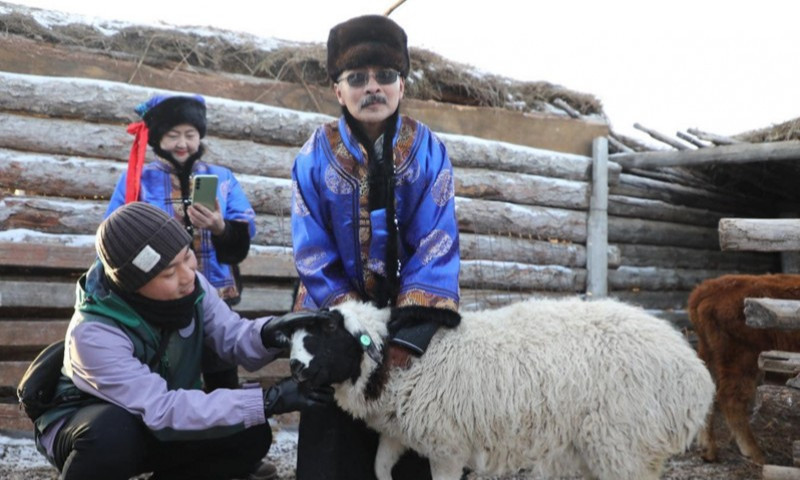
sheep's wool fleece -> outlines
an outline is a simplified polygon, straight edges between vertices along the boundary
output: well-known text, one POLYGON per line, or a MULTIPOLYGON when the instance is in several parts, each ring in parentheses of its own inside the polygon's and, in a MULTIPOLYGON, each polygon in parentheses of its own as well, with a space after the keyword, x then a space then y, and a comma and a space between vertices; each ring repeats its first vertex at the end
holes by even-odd
MULTIPOLYGON (((495 310, 462 313, 462 324, 454 330, 440 329, 425 354, 407 370, 393 370, 383 395, 376 401, 364 402, 363 387, 374 365, 365 354, 362 360, 362 375, 354 386, 348 381, 337 388, 336 397, 341 406, 383 434, 387 434, 432 460, 461 463, 482 474, 513 473, 524 467, 545 475, 576 473, 599 479, 657 479, 665 459, 688 448, 705 419, 713 402, 714 386, 710 374, 682 335, 668 323, 647 314, 641 309, 610 300, 588 302, 575 300, 530 300, 495 310)), ((388 314, 363 304, 347 303, 337 307, 347 319, 356 318, 376 337, 380 337, 388 314)))

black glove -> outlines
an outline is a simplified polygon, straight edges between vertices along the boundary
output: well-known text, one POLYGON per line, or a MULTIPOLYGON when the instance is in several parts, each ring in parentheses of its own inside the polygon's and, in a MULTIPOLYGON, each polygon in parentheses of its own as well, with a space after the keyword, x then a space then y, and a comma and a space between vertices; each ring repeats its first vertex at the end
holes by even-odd
POLYGON ((426 350, 433 336, 441 327, 454 328, 460 324, 461 318, 458 312, 450 310, 431 307, 415 306, 391 308, 390 319, 387 326, 391 343, 405 347, 418 356, 422 355, 426 350))
POLYGON ((272 319, 263 325, 260 333, 263 345, 267 348, 289 349, 291 346, 291 336, 293 331, 297 329, 316 324, 321 321, 326 321, 330 322, 341 318, 341 314, 323 308, 323 310, 312 312, 305 311, 290 313, 272 319))
POLYGON ((262 328, 260 334, 262 342, 265 348, 289 349, 291 346, 291 338, 288 336, 280 329, 271 328, 270 325, 271 322, 267 322, 262 328))
POLYGON ((291 376, 283 379, 273 386, 264 390, 264 409, 266 418, 273 415, 327 405, 333 402, 333 388, 329 386, 323 386, 308 390, 301 390, 299 385, 291 376))

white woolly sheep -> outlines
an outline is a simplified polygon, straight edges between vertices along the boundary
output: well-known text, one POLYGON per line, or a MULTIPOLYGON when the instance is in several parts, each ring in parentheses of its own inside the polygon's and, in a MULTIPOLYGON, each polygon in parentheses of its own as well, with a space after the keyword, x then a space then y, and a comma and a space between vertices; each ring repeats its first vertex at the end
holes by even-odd
POLYGON ((313 321, 290 321, 274 327, 292 335, 291 366, 296 379, 314 385, 333 383, 338 406, 382 434, 375 466, 378 480, 391 480, 390 469, 407 447, 430 459, 433 480, 459 480, 465 465, 477 473, 497 475, 527 470, 548 476, 575 474, 603 480, 646 480, 659 478, 665 459, 687 449, 705 420, 713 401, 714 385, 708 371, 682 335, 666 322, 651 316, 640 309, 609 300, 589 302, 574 300, 530 300, 495 310, 463 313, 460 327, 438 331, 423 356, 413 361, 408 369, 388 368, 382 360, 389 310, 354 302, 345 303, 313 321))

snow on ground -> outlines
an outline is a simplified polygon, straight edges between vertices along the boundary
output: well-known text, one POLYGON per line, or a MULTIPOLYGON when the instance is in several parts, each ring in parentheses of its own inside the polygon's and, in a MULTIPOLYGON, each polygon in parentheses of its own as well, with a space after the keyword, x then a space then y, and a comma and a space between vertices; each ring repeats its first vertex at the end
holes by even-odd
MULTIPOLYGON (((32 434, 0 430, 0 480, 55 480, 59 477, 57 470, 36 450, 33 439, 32 434)), ((296 426, 288 426, 280 427, 273 423, 274 439, 266 460, 276 465, 281 480, 291 480, 295 478, 295 461, 297 449, 297 433, 296 426)), ((140 479, 145 479, 148 475, 142 475, 140 479)))

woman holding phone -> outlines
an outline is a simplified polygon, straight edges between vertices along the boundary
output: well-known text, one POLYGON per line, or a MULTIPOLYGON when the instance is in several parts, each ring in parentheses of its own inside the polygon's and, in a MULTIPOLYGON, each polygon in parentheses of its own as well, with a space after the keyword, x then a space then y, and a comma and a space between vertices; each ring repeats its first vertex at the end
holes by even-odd
MULTIPOLYGON (((239 183, 229 169, 201 161, 205 149, 201 140, 206 134, 206 101, 201 95, 156 95, 134 109, 143 120, 128 126, 128 132, 135 136, 126 173, 121 176, 112 195, 105 217, 126 203, 141 201, 157 206, 178 220, 193 237, 192 248, 197 258, 199 271, 207 278, 223 300, 230 305, 235 305, 240 299, 241 286, 237 265, 248 255, 251 238, 255 235, 255 213, 239 183), (213 210, 199 202, 192 202, 195 179, 202 180, 199 188, 216 190, 213 210), (146 162, 148 144, 153 152, 150 161, 146 162)), ((209 351, 205 357, 203 371, 206 390, 238 387, 238 377, 234 367, 223 362, 209 351)))

